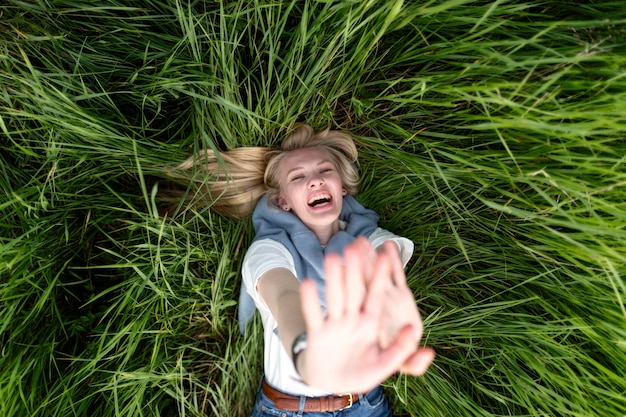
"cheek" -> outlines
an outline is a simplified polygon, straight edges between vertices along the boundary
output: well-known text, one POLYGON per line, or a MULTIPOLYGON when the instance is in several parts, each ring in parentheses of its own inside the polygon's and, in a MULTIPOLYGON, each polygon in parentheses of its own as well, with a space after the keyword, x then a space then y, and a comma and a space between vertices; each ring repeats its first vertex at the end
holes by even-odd
POLYGON ((281 195, 285 200, 291 204, 295 202, 297 200, 296 195, 297 197, 297 191, 293 186, 287 185, 285 188, 284 186, 281 192, 281 195))
POLYGON ((334 179, 334 181, 336 185, 339 189, 345 189, 344 185, 343 187, 343 182, 341 178, 342 177, 336 176, 334 179))

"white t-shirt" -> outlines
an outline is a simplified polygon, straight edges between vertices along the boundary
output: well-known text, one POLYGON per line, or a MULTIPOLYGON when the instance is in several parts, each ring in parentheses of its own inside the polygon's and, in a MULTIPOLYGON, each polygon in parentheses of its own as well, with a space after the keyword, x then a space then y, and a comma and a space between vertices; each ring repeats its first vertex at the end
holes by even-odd
MULTIPOLYGON (((270 239, 263 239, 254 242, 247 251, 242 268, 242 276, 249 293, 261 315, 264 331, 264 367, 265 377, 268 383, 279 390, 289 394, 316 397, 328 395, 330 393, 311 388, 302 382, 294 367, 289 354, 284 348, 277 334, 277 324, 267 306, 258 293, 257 286, 259 278, 266 272, 275 268, 286 268, 297 276, 292 254, 282 244, 270 239)), ((389 239, 395 241, 400 249, 400 255, 404 266, 408 262, 413 253, 414 245, 410 240, 396 235, 382 228, 378 228, 370 235, 369 240, 375 249, 389 239)))

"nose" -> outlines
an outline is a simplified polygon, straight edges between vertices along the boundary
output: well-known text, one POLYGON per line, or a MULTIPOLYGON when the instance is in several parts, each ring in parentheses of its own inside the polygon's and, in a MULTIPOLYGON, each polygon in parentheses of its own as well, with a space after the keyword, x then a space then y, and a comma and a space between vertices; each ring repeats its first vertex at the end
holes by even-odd
POLYGON ((324 184, 324 180, 320 177, 322 176, 314 175, 310 177, 309 186, 309 188, 313 188, 318 187, 324 184))

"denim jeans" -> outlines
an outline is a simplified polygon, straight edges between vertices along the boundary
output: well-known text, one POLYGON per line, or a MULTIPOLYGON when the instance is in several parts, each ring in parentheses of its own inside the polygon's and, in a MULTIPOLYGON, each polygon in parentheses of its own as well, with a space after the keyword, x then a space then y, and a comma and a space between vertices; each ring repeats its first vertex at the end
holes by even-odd
POLYGON ((391 417, 392 413, 387 400, 380 386, 363 395, 359 395, 359 400, 354 403, 350 408, 343 410, 332 412, 294 412, 284 411, 275 407, 273 402, 263 394, 260 388, 250 417, 327 417, 331 416, 352 417, 391 417))

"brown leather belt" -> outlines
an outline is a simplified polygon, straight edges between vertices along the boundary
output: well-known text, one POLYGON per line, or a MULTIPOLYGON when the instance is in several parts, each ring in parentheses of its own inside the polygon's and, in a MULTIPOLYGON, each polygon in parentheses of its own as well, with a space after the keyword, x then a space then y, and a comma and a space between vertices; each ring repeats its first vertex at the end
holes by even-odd
MULTIPOLYGON (((307 397, 304 404, 303 412, 328 412, 337 411, 349 408, 358 400, 358 394, 346 394, 342 395, 321 397, 307 397)), ((288 395, 271 387, 263 378, 262 385, 262 391, 269 399, 273 401, 274 405, 278 408, 285 411, 296 412, 300 410, 300 397, 288 395)))

